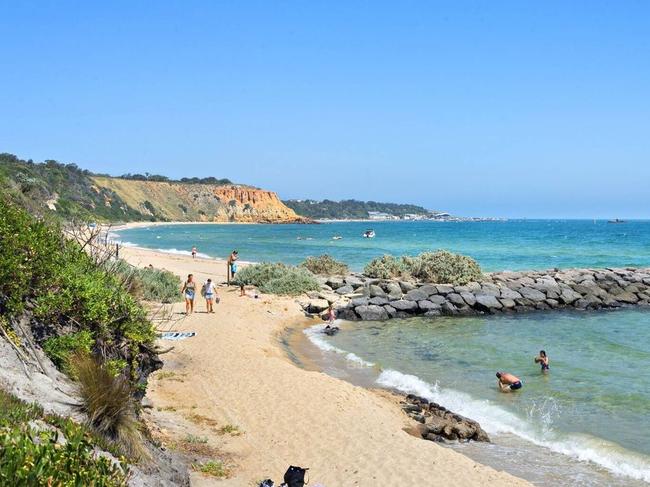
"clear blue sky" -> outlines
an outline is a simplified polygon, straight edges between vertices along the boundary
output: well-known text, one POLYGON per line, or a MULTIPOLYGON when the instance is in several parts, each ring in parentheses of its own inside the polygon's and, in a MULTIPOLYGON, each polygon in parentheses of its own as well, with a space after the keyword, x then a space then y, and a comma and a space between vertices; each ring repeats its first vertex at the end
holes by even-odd
POLYGON ((202 2, 185 1, 89 2, 0 0, 0 108, 0 150, 36 160, 53 159, 112 174, 147 171, 175 177, 212 175, 276 190, 284 198, 351 198, 414 203, 459 214, 540 217, 650 217, 650 1, 512 1, 384 2, 318 1, 202 2))

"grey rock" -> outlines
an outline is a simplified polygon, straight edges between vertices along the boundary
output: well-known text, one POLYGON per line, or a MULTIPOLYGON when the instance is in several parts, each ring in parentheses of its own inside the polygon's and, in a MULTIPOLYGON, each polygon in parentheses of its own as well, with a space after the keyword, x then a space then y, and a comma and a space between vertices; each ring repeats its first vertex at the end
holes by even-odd
POLYGON ((501 296, 501 289, 497 286, 493 284, 486 283, 481 286, 481 289, 480 294, 487 295, 489 295, 497 297, 501 296))
POLYGON ((345 283, 354 287, 359 287, 364 285, 364 280, 358 277, 354 276, 347 276, 345 279, 345 283))
POLYGON ((416 301, 425 300, 430 296, 425 292, 424 292, 420 289, 414 289, 410 291, 409 291, 405 294, 404 299, 412 301, 416 301))
POLYGON ((495 296, 482 294, 476 294, 475 297, 476 300, 475 307, 485 311, 490 311, 493 309, 501 309, 502 305, 495 296))
POLYGON ((466 303, 460 294, 458 294, 454 292, 447 295, 447 300, 454 304, 456 306, 464 306, 466 303))
POLYGON ((377 296, 379 297, 374 297, 369 300, 369 304, 377 305, 382 306, 386 304, 388 304, 388 300, 384 297, 381 297, 377 296))
POLYGON ((428 296, 438 293, 437 286, 432 284, 426 284, 418 288, 418 290, 424 293, 428 296))
POLYGON ((448 301, 442 296, 440 295, 431 295, 433 296, 429 296, 428 300, 436 304, 441 305, 448 301))
POLYGON ((417 302, 406 300, 400 300, 396 301, 393 301, 389 303, 392 307, 399 311, 410 311, 414 310, 418 308, 417 302))
POLYGON ((633 304, 638 302, 639 300, 638 296, 631 292, 623 291, 623 292, 615 295, 615 299, 618 301, 625 303, 633 304))
POLYGON ((442 314, 440 310, 438 309, 433 309, 426 311, 424 314, 425 317, 434 317, 439 316, 442 314))
POLYGON ((452 315, 457 314, 458 310, 457 309, 453 304, 449 302, 446 302, 441 305, 441 310, 442 314, 447 315, 452 315))
POLYGON ((407 292, 412 290, 416 288, 417 287, 413 284, 405 281, 399 281, 399 285, 403 293, 407 293, 407 292))
POLYGON ((365 306, 369 304, 369 299, 366 297, 358 297, 360 298, 355 298, 350 301, 350 304, 354 307, 361 306, 365 306))
POLYGON ((383 307, 375 305, 369 305, 365 306, 359 306, 355 308, 356 313, 360 316, 362 320, 367 321, 380 321, 388 319, 388 313, 383 307))
POLYGON ((511 309, 515 307, 516 305, 515 301, 513 299, 507 298, 499 298, 499 300, 505 309, 511 309))
POLYGON ((388 315, 388 316, 392 318, 396 316, 396 314, 397 310, 391 306, 389 305, 385 305, 383 306, 386 311, 388 315))
POLYGON ((521 288, 520 287, 519 292, 522 296, 522 297, 534 302, 540 302, 546 300, 546 295, 542 292, 536 289, 525 286, 521 288))
POLYGON ((567 286, 562 288, 559 298, 559 301, 565 304, 571 304, 582 297, 582 296, 571 288, 567 286))
POLYGON ((342 278, 334 277, 330 277, 326 282, 327 285, 333 289, 338 289, 338 288, 343 286, 344 282, 342 278))
POLYGON ((380 297, 384 298, 386 297, 386 293, 385 292, 380 286, 376 285, 370 285, 369 288, 369 293, 370 297, 374 298, 375 297, 380 297))
POLYGON ((468 305, 473 307, 476 303, 476 299, 474 294, 470 292, 463 292, 462 291, 461 296, 466 303, 468 305))
POLYGON ((454 290, 453 286, 449 285, 436 285, 437 293, 440 294, 445 295, 454 292, 454 290))
POLYGON ((354 292, 354 288, 350 285, 346 284, 346 285, 340 287, 336 289, 336 293, 340 295, 350 294, 354 292))
POLYGON ((507 287, 503 287, 500 291, 500 296, 503 298, 514 300, 522 297, 522 295, 518 292, 507 287))
POLYGON ((435 310, 440 310, 441 306, 430 301, 426 300, 418 301, 418 305, 420 309, 424 311, 435 310))

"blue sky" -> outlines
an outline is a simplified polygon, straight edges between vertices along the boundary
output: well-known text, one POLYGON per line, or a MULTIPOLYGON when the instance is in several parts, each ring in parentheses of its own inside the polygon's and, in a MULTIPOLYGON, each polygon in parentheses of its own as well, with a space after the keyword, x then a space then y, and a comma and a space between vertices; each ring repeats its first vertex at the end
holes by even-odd
POLYGON ((547 217, 650 217, 650 1, 626 1, 272 2, 80 2, 0 2, 0 63, 0 150, 36 160, 54 159, 113 174, 144 171, 176 177, 212 175, 276 190, 284 198, 351 198, 414 203, 463 215, 547 217))

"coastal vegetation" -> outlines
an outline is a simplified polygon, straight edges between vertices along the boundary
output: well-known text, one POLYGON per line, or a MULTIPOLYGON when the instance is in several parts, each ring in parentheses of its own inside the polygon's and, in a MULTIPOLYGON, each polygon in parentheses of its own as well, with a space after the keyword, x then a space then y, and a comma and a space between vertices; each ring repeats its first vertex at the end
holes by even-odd
POLYGON ((239 285, 251 285, 255 286, 263 293, 295 296, 310 291, 320 290, 320 284, 314 275, 308 269, 298 266, 291 266, 280 263, 261 263, 248 266, 242 269, 237 275, 235 283, 239 285))
POLYGON ((284 200, 283 203, 300 215, 312 219, 365 219, 369 218, 371 212, 385 213, 397 217, 402 217, 408 214, 427 215, 430 211, 420 206, 408 204, 383 203, 371 201, 358 201, 353 199, 340 201, 324 200, 320 201, 312 200, 294 200, 284 200))
POLYGON ((461 285, 480 280, 482 273, 480 267, 476 261, 470 257, 441 250, 434 252, 425 252, 414 257, 408 256, 394 257, 389 254, 372 260, 364 269, 364 274, 369 277, 385 279, 398 278, 414 278, 423 282, 461 285))
POLYGON ((40 406, 23 402, 0 388, 0 484, 20 486, 42 485, 71 486, 92 485, 110 487, 122 487, 127 485, 125 471, 126 465, 123 461, 115 465, 110 458, 95 455, 95 446, 102 443, 102 439, 97 437, 94 431, 69 419, 45 413, 40 406))
POLYGON ((304 260, 300 265, 308 270, 313 274, 326 276, 339 275, 343 275, 347 274, 349 269, 347 265, 334 259, 329 255, 325 254, 320 256, 311 256, 304 260))
POLYGON ((121 260, 111 264, 109 271, 117 273, 121 275, 126 287, 135 298, 163 303, 173 303, 181 300, 178 290, 180 285, 179 278, 171 272, 165 270, 152 268, 138 268, 129 264, 125 260, 121 260))

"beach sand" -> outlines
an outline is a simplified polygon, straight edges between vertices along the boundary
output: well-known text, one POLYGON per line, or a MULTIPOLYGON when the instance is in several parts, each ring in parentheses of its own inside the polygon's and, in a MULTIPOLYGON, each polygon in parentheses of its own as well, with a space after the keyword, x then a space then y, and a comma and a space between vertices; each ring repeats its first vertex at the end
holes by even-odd
MULTIPOLYGON (((145 416, 155 436, 170 448, 206 450, 225 462, 230 470, 230 478, 221 481, 197 472, 192 473, 192 485, 253 486, 269 476, 278 486, 289 464, 309 467, 310 486, 320 484, 326 487, 351 486, 416 486, 425 485, 462 486, 487 485, 504 486, 529 485, 524 481, 482 465, 454 451, 408 434, 405 430, 415 426, 391 398, 315 371, 303 370, 290 361, 280 344, 279 337, 285 327, 302 325, 306 320, 294 299, 267 296, 239 297, 239 288, 219 288, 221 302, 213 315, 204 314, 205 302, 199 297, 196 302, 198 312, 188 317, 182 316, 183 303, 176 303, 172 320, 158 324, 160 330, 195 331, 197 336, 181 341, 160 341, 161 348, 173 346, 174 350, 164 355, 165 367, 151 377, 147 396, 154 405, 145 416), (235 425, 242 434, 234 435, 220 430, 227 425, 235 425)), ((167 269, 181 276, 192 272, 200 284, 209 276, 219 282, 225 280, 226 262, 175 255, 134 248, 124 248, 121 255, 133 264, 167 269)))

